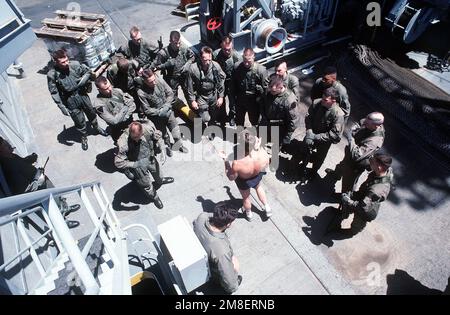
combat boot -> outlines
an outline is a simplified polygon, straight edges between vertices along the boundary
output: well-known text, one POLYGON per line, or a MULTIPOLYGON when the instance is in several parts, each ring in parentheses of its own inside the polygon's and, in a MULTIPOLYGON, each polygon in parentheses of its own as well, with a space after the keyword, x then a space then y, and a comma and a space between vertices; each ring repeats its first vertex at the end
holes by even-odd
POLYGON ((79 226, 80 224, 80 222, 79 221, 67 220, 65 221, 69 229, 75 228, 79 226))
POLYGON ((184 153, 188 153, 190 151, 183 145, 181 145, 181 147, 179 149, 180 152, 184 153))
POLYGON ((105 130, 100 127, 101 126, 96 126, 96 131, 101 135, 105 137, 109 136, 109 133, 105 130))
POLYGON ((164 177, 162 178, 161 179, 161 185, 169 184, 174 182, 174 178, 172 177, 164 177))
POLYGON ((88 141, 86 136, 82 136, 81 141, 82 150, 86 151, 87 149, 88 151, 88 141))
POLYGON ((158 195, 155 195, 154 199, 153 200, 153 201, 155 205, 158 209, 162 209, 164 206, 161 200, 158 195))
POLYGON ((73 212, 77 211, 81 208, 80 204, 76 204, 69 206, 68 206, 66 198, 61 197, 60 200, 61 209, 60 210, 62 215, 65 216, 66 216, 73 212))

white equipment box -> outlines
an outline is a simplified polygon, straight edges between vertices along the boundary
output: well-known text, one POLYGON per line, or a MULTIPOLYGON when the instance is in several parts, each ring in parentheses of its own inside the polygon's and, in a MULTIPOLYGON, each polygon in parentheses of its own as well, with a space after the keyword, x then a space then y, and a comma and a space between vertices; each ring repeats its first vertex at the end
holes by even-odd
POLYGON ((185 294, 191 292, 208 281, 210 276, 207 254, 194 232, 187 219, 181 216, 178 216, 162 224, 158 225, 158 229, 162 240, 172 260, 169 265, 176 281, 185 294))

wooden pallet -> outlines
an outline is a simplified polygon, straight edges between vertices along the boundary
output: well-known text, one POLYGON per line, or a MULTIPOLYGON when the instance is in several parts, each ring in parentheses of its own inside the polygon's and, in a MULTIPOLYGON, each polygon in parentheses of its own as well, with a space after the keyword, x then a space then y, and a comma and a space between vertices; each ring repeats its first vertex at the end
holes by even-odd
POLYGON ((44 26, 39 29, 34 29, 34 31, 37 37, 42 38, 52 38, 60 40, 66 40, 75 41, 79 43, 83 42, 85 40, 89 37, 89 33, 85 31, 82 32, 78 31, 74 31, 63 28, 61 29, 44 26))
POLYGON ((39 37, 73 41, 80 43, 87 39, 93 32, 102 27, 106 19, 106 15, 58 10, 59 11, 55 11, 56 18, 45 18, 40 22, 44 25, 39 29, 34 29, 35 34, 39 37))
POLYGON ((172 14, 177 16, 184 17, 189 21, 193 19, 198 18, 198 10, 200 3, 201 2, 194 2, 192 3, 186 4, 185 6, 179 5, 176 9, 172 10, 172 14))
POLYGON ((95 14, 89 13, 77 12, 61 10, 58 10, 54 12, 59 18, 65 18, 65 19, 69 18, 78 17, 82 20, 91 21, 96 21, 98 20, 102 22, 106 21, 106 16, 101 14, 95 14))

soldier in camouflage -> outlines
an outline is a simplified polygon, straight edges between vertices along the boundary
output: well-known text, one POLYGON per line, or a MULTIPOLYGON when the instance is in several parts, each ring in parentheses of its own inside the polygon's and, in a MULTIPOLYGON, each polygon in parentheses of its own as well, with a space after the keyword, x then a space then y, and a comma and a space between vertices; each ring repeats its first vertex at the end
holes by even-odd
POLYGON ((337 80, 337 69, 331 66, 326 68, 324 74, 322 78, 317 79, 311 90, 311 100, 313 101, 322 97, 324 90, 330 87, 335 88, 338 92, 338 96, 336 101, 339 105, 343 111, 345 115, 345 121, 347 121, 350 114, 351 108, 346 88, 342 84, 341 82, 337 80))
MULTIPOLYGON (((235 65, 240 63, 242 60, 241 56, 233 48, 233 44, 232 40, 230 36, 225 36, 221 42, 221 48, 217 49, 213 54, 213 60, 217 62, 220 65, 226 76, 225 81, 225 85, 224 100, 228 97, 228 103, 229 109, 228 118, 231 126, 235 126, 235 120, 236 114, 235 103, 234 90, 233 92, 234 85, 232 82, 233 73, 235 68, 235 65)), ((225 104, 222 109, 225 110, 225 104)))
POLYGON ((267 78, 267 71, 265 67, 255 62, 255 54, 252 48, 245 48, 243 55, 243 61, 235 66, 235 70, 233 74, 234 94, 236 105, 236 124, 239 126, 243 126, 245 121, 245 116, 248 111, 250 123, 255 126, 258 125, 260 116, 260 102, 266 88, 267 78))
POLYGON ((170 34, 170 44, 159 52, 156 59, 150 67, 156 71, 161 70, 164 79, 173 90, 177 102, 178 98, 178 89, 180 85, 187 100, 186 81, 185 83, 187 70, 192 62, 195 60, 195 56, 191 49, 182 44, 181 43, 181 34, 177 31, 172 31, 170 34))
POLYGON ((125 129, 127 129, 133 119, 132 115, 136 107, 132 97, 128 93, 124 93, 120 88, 114 88, 106 77, 100 77, 96 79, 95 83, 99 93, 94 101, 94 107, 97 113, 108 125, 110 129, 110 134, 115 144, 125 129))
POLYGON ((137 91, 142 104, 144 113, 155 125, 158 130, 161 131, 166 145, 167 155, 172 157, 172 149, 179 146, 178 150, 184 153, 188 152, 187 148, 182 145, 181 134, 179 126, 173 111, 172 106, 174 95, 172 90, 165 81, 154 74, 151 70, 148 69, 143 71, 144 85, 137 91), (174 139, 174 146, 171 145, 170 141, 170 137, 167 132, 167 128, 169 129, 174 139))
POLYGON ((142 73, 142 68, 139 68, 138 62, 134 60, 130 61, 124 58, 119 58, 116 63, 110 66, 107 72, 107 77, 109 81, 115 88, 119 88, 125 93, 127 93, 132 96, 136 105, 136 111, 140 117, 143 117, 142 113, 143 113, 138 95, 137 94, 137 89, 141 84, 143 80, 139 77, 142 73))
POLYGON ((366 170, 370 170, 369 159, 382 147, 385 137, 385 130, 383 125, 384 117, 382 113, 376 112, 372 112, 362 119, 359 124, 355 124, 351 130, 344 131, 344 137, 348 139, 348 144, 345 149, 345 154, 344 158, 336 167, 334 172, 327 168, 327 173, 332 173, 335 180, 339 180, 342 176, 342 192, 345 193, 353 190, 353 188, 361 174, 366 170))
POLYGON ((121 46, 118 50, 118 52, 124 55, 128 59, 133 60, 137 62, 139 68, 145 68, 150 66, 155 59, 160 48, 160 47, 152 43, 143 40, 140 30, 137 26, 133 26, 130 30, 130 39, 128 42, 126 47, 121 46))
POLYGON ((312 179, 318 175, 317 173, 324 161, 331 145, 339 143, 344 129, 344 113, 336 102, 338 95, 337 89, 329 88, 324 91, 322 99, 315 100, 313 104, 311 105, 305 118, 306 133, 301 151, 302 155, 301 159, 302 163, 300 170, 303 179, 312 179), (312 167, 308 175, 306 166, 311 159, 312 167))
POLYGON ((159 164, 156 158, 155 145, 161 149, 162 159, 165 162, 165 156, 163 148, 164 144, 159 131, 155 127, 151 121, 146 121, 140 122, 136 121, 131 123, 128 129, 126 129, 117 142, 118 152, 114 159, 114 163, 117 168, 123 171, 126 176, 131 180, 135 181, 144 192, 147 197, 153 200, 156 207, 162 210, 163 204, 156 191, 161 185, 174 182, 173 177, 162 177, 159 164))
POLYGON ((88 147, 86 122, 84 114, 86 115, 92 126, 103 136, 108 136, 107 132, 101 128, 98 124, 96 113, 91 103, 88 93, 91 88, 91 80, 94 75, 88 67, 76 61, 69 61, 67 54, 64 50, 58 50, 52 55, 56 66, 47 73, 48 88, 54 101, 64 115, 68 116, 70 115, 77 129, 81 134, 82 149, 87 151, 88 147))
POLYGON ((219 120, 223 125, 225 122, 225 116, 226 112, 223 110, 224 106, 224 92, 225 74, 218 63, 212 60, 212 49, 205 45, 201 50, 200 62, 191 64, 188 71, 187 81, 188 103, 191 107, 202 119, 202 123, 209 124, 219 120))
POLYGON ((343 193, 341 199, 341 205, 342 211, 332 222, 328 228, 328 232, 341 229, 341 222, 349 216, 349 214, 354 213, 354 217, 349 231, 344 231, 354 235, 363 230, 367 223, 372 221, 377 217, 381 203, 386 200, 394 183, 394 178, 393 171, 391 167, 392 162, 392 158, 385 154, 379 153, 375 153, 369 160, 371 170, 366 181, 362 183, 358 191, 343 193))
POLYGON ((267 84, 269 83, 271 78, 275 76, 278 76, 282 78, 286 87, 291 91, 293 92, 299 102, 300 102, 301 98, 300 91, 300 85, 299 80, 296 76, 289 73, 288 74, 287 62, 283 60, 278 60, 275 64, 275 73, 272 74, 267 80, 267 84))
POLYGON ((297 101, 296 97, 291 90, 287 89, 284 80, 278 76, 273 76, 270 81, 268 89, 264 95, 261 112, 261 125, 273 126, 275 125, 280 127, 280 143, 283 145, 290 145, 292 135, 296 128, 298 120, 297 101))

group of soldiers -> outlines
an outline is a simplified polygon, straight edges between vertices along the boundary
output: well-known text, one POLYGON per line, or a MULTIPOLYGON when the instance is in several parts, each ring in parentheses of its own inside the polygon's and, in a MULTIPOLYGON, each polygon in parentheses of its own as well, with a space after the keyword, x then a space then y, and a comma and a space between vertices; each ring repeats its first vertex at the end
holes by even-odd
POLYGON ((158 208, 164 207, 155 190, 162 184, 173 182, 173 178, 162 178, 156 155, 161 152, 163 158, 173 155, 173 148, 185 153, 189 151, 182 143, 182 137, 174 111, 179 103, 178 91, 181 87, 189 107, 201 120, 204 126, 215 124, 235 126, 244 126, 246 115, 251 126, 279 126, 281 147, 291 154, 289 173, 300 176, 302 182, 314 180, 326 157, 331 145, 339 143, 343 135, 348 141, 343 161, 333 170, 325 170, 337 179, 343 179, 341 204, 356 213, 370 213, 386 198, 392 181, 391 158, 378 152, 384 141, 383 115, 377 112, 371 113, 349 131, 344 128, 350 114, 351 108, 346 89, 337 78, 336 68, 327 66, 322 77, 315 82, 310 93, 312 103, 305 117, 306 132, 303 141, 297 141, 293 136, 295 130, 299 127, 301 96, 299 79, 289 72, 286 61, 277 61, 274 74, 270 75, 264 66, 255 61, 255 52, 250 48, 244 49, 242 56, 234 49, 231 37, 225 36, 216 52, 207 46, 202 47, 197 60, 192 50, 181 42, 181 34, 177 31, 171 31, 169 45, 164 48, 161 42, 156 45, 144 41, 138 27, 130 29, 130 39, 127 45, 118 50, 124 56, 109 68, 106 76, 95 77, 87 67, 75 61, 69 61, 67 54, 62 49, 53 53, 54 67, 47 75, 50 93, 64 115, 70 115, 81 134, 81 144, 84 151, 88 149, 86 120, 85 115, 97 132, 104 136, 111 136, 118 148, 114 163, 129 178, 137 182, 158 208), (371 171, 368 181, 361 186, 366 192, 359 194, 353 192, 355 183, 364 170, 371 171), (88 95, 93 79, 99 92, 92 103, 88 95), (107 132, 98 126, 97 115, 108 124, 107 132), (377 175, 373 175, 378 166, 383 170, 377 175), (139 119, 132 119, 135 112, 139 119), (312 162, 312 168, 306 168, 312 162))
MULTIPOLYGON (((329 227, 329 231, 339 229, 343 219, 354 213, 351 233, 356 233, 377 216, 380 205, 387 197, 393 184, 392 158, 380 152, 385 138, 383 113, 373 112, 349 129, 344 128, 352 111, 346 89, 337 78, 337 68, 327 67, 322 76, 314 84, 309 94, 312 102, 305 117, 305 137, 301 140, 295 139, 294 132, 299 128, 301 99, 308 95, 301 95, 299 78, 288 72, 287 62, 282 60, 275 63, 275 72, 270 75, 264 66, 255 61, 255 51, 247 47, 241 56, 233 47, 232 37, 225 36, 216 52, 207 46, 202 47, 198 59, 190 48, 181 43, 180 32, 171 31, 169 45, 164 48, 161 41, 156 45, 144 41, 138 27, 132 27, 127 45, 118 50, 123 56, 108 68, 106 76, 96 76, 84 65, 70 60, 63 49, 53 53, 54 68, 48 72, 48 86, 53 99, 64 115, 70 115, 81 135, 82 150, 88 149, 86 116, 95 131, 104 136, 111 136, 118 150, 113 162, 129 179, 135 181, 147 196, 153 200, 156 207, 162 209, 164 205, 156 193, 159 186, 174 182, 173 177, 163 177, 156 155, 160 153, 163 161, 176 150, 187 154, 175 113, 181 102, 177 95, 180 87, 189 107, 200 119, 204 127, 214 124, 234 126, 251 125, 255 127, 279 127, 280 149, 292 155, 286 173, 299 177, 303 183, 315 180, 332 144, 338 144, 344 136, 348 142, 343 160, 333 169, 325 170, 336 182, 342 178, 342 192, 338 194, 341 211, 329 227), (99 92, 92 102, 88 95, 93 80, 99 92), (356 190, 356 183, 365 170, 369 172, 367 179, 356 190), (98 125, 97 115, 109 126, 105 131, 98 125)), ((223 253, 216 257, 216 270, 222 285, 229 292, 235 291, 243 278, 238 276, 239 264, 223 234, 238 214, 226 205, 219 206, 211 219, 201 214, 194 225, 195 231, 210 255, 214 256, 216 251, 223 253)), ((222 152, 228 178, 235 181, 243 197, 243 210, 248 220, 252 219, 250 189, 255 188, 268 218, 273 214, 260 183, 270 159, 260 150, 261 138, 245 135, 246 157, 230 163, 222 152)))

